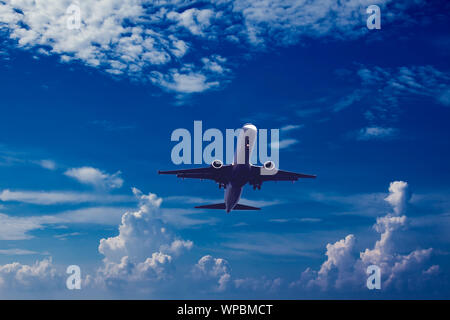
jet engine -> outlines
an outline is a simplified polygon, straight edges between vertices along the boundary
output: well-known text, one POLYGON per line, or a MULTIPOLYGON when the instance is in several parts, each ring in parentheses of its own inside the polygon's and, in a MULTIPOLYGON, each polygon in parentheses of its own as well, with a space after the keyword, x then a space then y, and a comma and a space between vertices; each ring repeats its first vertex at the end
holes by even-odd
POLYGON ((270 170, 270 171, 274 169, 275 169, 275 163, 272 161, 267 161, 264 163, 264 167, 266 170, 270 170))
POLYGON ((223 165, 223 162, 221 160, 215 159, 217 160, 214 160, 211 164, 212 167, 216 169, 220 169, 223 165))

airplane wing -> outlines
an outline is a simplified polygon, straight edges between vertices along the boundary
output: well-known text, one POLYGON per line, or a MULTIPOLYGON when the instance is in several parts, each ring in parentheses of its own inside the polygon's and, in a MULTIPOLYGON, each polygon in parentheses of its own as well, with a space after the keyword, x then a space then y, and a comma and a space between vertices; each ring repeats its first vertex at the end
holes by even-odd
POLYGON ((231 167, 230 165, 223 165, 222 167, 216 168, 212 166, 199 168, 187 169, 176 170, 166 171, 158 171, 158 174, 171 174, 175 175, 179 178, 187 178, 211 180, 215 181, 219 183, 226 183, 227 179, 230 175, 229 174, 231 167))
POLYGON ((262 170, 262 166, 252 166, 252 178, 249 184, 256 185, 261 185, 265 181, 296 181, 301 178, 316 178, 316 175, 312 175, 281 170, 277 170, 275 174, 261 174, 262 170))

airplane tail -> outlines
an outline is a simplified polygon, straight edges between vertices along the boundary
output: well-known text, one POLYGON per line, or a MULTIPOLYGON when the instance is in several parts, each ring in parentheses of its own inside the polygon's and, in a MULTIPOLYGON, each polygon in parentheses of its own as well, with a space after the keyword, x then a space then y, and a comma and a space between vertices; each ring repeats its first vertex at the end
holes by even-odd
MULTIPOLYGON (((197 206, 194 208, 205 209, 219 209, 226 210, 225 203, 220 203, 218 204, 214 204, 197 206)), ((246 205, 238 204, 237 203, 233 209, 234 210, 261 210, 261 208, 254 207, 246 205)))

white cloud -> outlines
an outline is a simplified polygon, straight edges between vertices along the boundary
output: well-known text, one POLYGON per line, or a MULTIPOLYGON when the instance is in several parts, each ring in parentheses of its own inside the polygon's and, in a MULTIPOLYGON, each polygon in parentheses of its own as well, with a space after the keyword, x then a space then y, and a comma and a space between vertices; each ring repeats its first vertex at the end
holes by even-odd
POLYGON ((334 288, 339 289, 362 289, 366 283, 361 279, 366 279, 366 268, 370 265, 378 265, 382 271, 382 286, 384 290, 397 289, 417 289, 423 281, 430 280, 425 278, 428 273, 433 274, 439 270, 437 266, 425 267, 434 249, 417 249, 405 255, 397 253, 398 245, 394 236, 400 229, 406 226, 406 217, 404 213, 409 197, 407 182, 395 181, 389 187, 389 195, 384 199, 392 206, 392 212, 378 218, 374 228, 380 235, 373 248, 360 252, 359 257, 355 255, 355 236, 351 234, 333 244, 328 244, 326 253, 327 258, 318 271, 307 268, 302 274, 298 281, 291 283, 292 288, 298 286, 325 290, 334 288), (411 278, 415 279, 415 283, 409 282, 411 278))
POLYGON ((151 80, 156 84, 165 88, 170 91, 173 91, 185 94, 202 92, 213 87, 217 87, 220 83, 217 81, 208 81, 207 77, 203 73, 190 70, 186 72, 173 69, 164 75, 160 72, 153 72, 151 80))
POLYGON ((90 207, 68 211, 51 215, 29 216, 11 216, 0 213, 0 240, 24 240, 33 238, 30 232, 50 226, 61 226, 75 223, 108 225, 106 226, 117 225, 120 221, 121 217, 126 209, 118 207, 90 207))
POLYGON ((7 255, 31 255, 40 254, 39 252, 23 249, 13 248, 15 249, 2 249, 0 250, 0 254, 7 255))
POLYGON ((203 280, 213 280, 215 283, 213 287, 217 291, 222 291, 226 290, 229 283, 231 279, 231 269, 229 264, 227 260, 220 258, 215 258, 210 255, 206 255, 201 258, 193 268, 193 273, 194 277, 199 278, 203 280))
POLYGON ((202 66, 198 67, 193 64, 186 64, 177 69, 171 69, 164 73, 157 71, 151 72, 150 79, 153 83, 163 88, 168 91, 172 91, 181 94, 188 94, 201 92, 209 89, 218 87, 225 76, 230 70, 223 65, 226 63, 226 59, 218 55, 213 55, 208 58, 202 58, 202 66))
POLYGON ((353 278, 355 273, 354 272, 353 267, 356 260, 353 255, 354 251, 355 239, 354 235, 351 234, 333 244, 327 244, 326 249, 327 249, 326 253, 327 259, 321 266, 317 272, 308 268, 302 273, 300 280, 291 284, 291 286, 304 285, 309 288, 314 287, 318 287, 324 290, 329 287, 340 288, 347 284, 348 280, 353 278), (338 269, 338 272, 332 272, 338 269))
POLYGON ((98 250, 104 257, 104 264, 98 271, 95 281, 107 287, 112 287, 126 280, 130 284, 137 281, 155 281, 166 277, 172 263, 173 255, 179 255, 182 251, 191 249, 193 245, 192 241, 177 239, 170 231, 167 225, 163 222, 160 207, 162 199, 153 194, 146 195, 134 187, 133 192, 139 200, 139 208, 135 211, 129 211, 123 214, 119 228, 119 234, 114 237, 101 239, 98 250))
POLYGON ((30 164, 37 165, 45 169, 54 170, 58 167, 55 161, 48 159, 44 159, 40 160, 30 159, 31 157, 28 152, 10 150, 1 145, 0 146, 0 165, 28 165, 30 164))
POLYGON ((368 127, 361 129, 358 134, 358 140, 363 140, 382 139, 391 138, 396 135, 396 134, 398 130, 393 128, 373 127, 368 127))
POLYGON ((188 241, 180 240, 176 239, 178 240, 174 240, 171 244, 161 246, 161 250, 165 252, 170 253, 175 255, 179 255, 181 253, 185 250, 190 250, 193 246, 193 242, 189 240, 188 241))
POLYGON ((277 142, 271 143, 271 148, 280 149, 285 149, 298 143, 298 140, 294 139, 284 139, 277 142))
POLYGON ((264 276, 260 278, 250 277, 233 279, 231 272, 231 267, 228 261, 222 258, 216 258, 210 255, 206 255, 199 259, 199 260, 192 270, 192 275, 195 281, 197 279, 197 286, 218 292, 232 292, 253 291, 265 294, 266 293, 274 293, 279 289, 282 283, 282 278, 269 279, 264 276))
POLYGON ((11 295, 11 291, 27 292, 32 291, 36 292, 37 291, 47 290, 52 288, 55 289, 61 287, 64 283, 63 279, 54 266, 53 266, 51 258, 38 261, 31 265, 26 265, 16 262, 4 265, 0 265, 0 294, 5 298, 11 295))
POLYGON ((367 92, 364 90, 356 89, 351 93, 346 96, 344 96, 341 100, 334 104, 333 109, 333 111, 337 112, 342 110, 348 107, 361 100, 367 92))
POLYGON ((202 36, 204 35, 204 30, 208 28, 211 24, 211 20, 214 16, 214 12, 209 9, 204 9, 200 10, 195 8, 191 8, 186 10, 181 13, 176 12, 172 11, 167 14, 168 19, 176 21, 178 25, 183 27, 189 30, 193 35, 202 36))
POLYGON ((33 238, 28 233, 29 231, 42 228, 42 224, 38 220, 34 219, 21 218, 17 217, 11 217, 7 215, 0 213, 0 240, 23 240, 33 238))
POLYGON ((191 44, 184 40, 182 31, 176 31, 177 27, 185 28, 195 35, 203 36, 211 24, 211 20, 215 14, 214 8, 201 10, 194 8, 180 10, 182 4, 175 1, 161 2, 151 2, 136 0, 119 1, 115 0, 87 0, 79 3, 81 11, 81 29, 69 29, 66 24, 70 18, 66 11, 72 0, 51 0, 43 2, 17 1, 8 0, 0 3, 0 19, 3 23, 2 29, 9 31, 10 38, 17 42, 18 47, 34 50, 41 55, 58 54, 63 62, 79 60, 89 66, 98 68, 116 76, 125 75, 145 81, 149 80, 147 74, 153 71, 150 80, 170 90, 185 93, 201 92, 217 85, 217 81, 207 81, 201 71, 191 73, 155 71, 170 63, 180 71, 187 62, 181 61, 191 44), (192 86, 188 85, 189 81, 196 82, 192 86), (159 77, 166 81, 158 81, 159 77))
POLYGON ((56 163, 52 160, 40 160, 36 162, 36 163, 43 168, 50 170, 55 170, 56 168, 56 163))
POLYGON ((411 197, 411 196, 407 182, 401 181, 395 181, 390 183, 389 190, 389 195, 385 199, 393 208, 395 214, 398 215, 405 211, 406 206, 411 197))
POLYGON ((129 196, 101 194, 93 193, 85 193, 70 191, 13 191, 6 189, 0 192, 0 200, 5 202, 8 201, 13 201, 34 204, 43 205, 66 204, 95 203, 109 203, 126 202, 131 200, 129 196))
POLYGON ((90 167, 82 167, 78 168, 72 168, 67 170, 64 174, 69 177, 73 178, 83 184, 91 185, 98 188, 111 189, 120 188, 123 184, 123 180, 120 176, 121 172, 119 171, 113 174, 104 173, 98 169, 90 167))
POLYGON ((284 131, 286 131, 284 132, 295 130, 300 129, 304 127, 304 125, 286 125, 284 126, 279 130, 284 131))
MULTIPOLYGON (((66 11, 73 0, 26 1, 22 0, 5 0, 0 3, 0 13, 1 29, 6 32, 18 47, 29 50, 38 55, 58 55, 64 64, 77 59, 88 66, 101 69, 115 76, 125 75, 145 82, 149 80, 168 90, 186 94, 199 92, 217 87, 220 83, 219 78, 211 74, 207 76, 202 69, 188 73, 181 71, 186 65, 199 63, 203 58, 214 54, 211 48, 215 48, 219 42, 226 41, 233 45, 244 43, 250 46, 249 51, 265 47, 269 43, 277 46, 298 43, 303 37, 346 39, 358 37, 366 33, 365 22, 367 15, 364 9, 373 2, 349 1, 338 3, 334 0, 314 1, 281 0, 253 1, 246 0, 201 2, 191 1, 187 9, 185 1, 99 0, 80 1, 81 17, 81 29, 68 29, 67 24, 69 17, 66 11), (197 53, 195 57, 188 54, 191 49, 197 53), (189 81, 195 82, 188 86, 189 81)), ((387 24, 394 19, 405 19, 405 13, 416 1, 409 1, 399 5, 391 6, 383 21, 387 24)), ((220 71, 221 66, 213 63, 208 70, 220 71)), ((384 10, 385 5, 394 2, 388 0, 378 3, 384 10)))

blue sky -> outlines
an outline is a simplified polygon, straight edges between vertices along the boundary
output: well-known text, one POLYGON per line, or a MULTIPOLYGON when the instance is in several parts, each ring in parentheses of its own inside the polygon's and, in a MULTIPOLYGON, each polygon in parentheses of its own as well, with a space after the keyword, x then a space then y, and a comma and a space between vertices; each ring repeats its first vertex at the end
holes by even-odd
POLYGON ((50 1, 43 3, 0 1, 0 82, 2 115, 0 119, 0 298, 386 298, 449 298, 449 256, 450 164, 449 142, 450 92, 448 5, 443 2, 343 1, 339 6, 332 1, 319 2, 238 0, 229 2, 81 0, 81 29, 66 28, 68 1, 50 1), (194 120, 201 120, 206 128, 238 128, 248 121, 260 128, 281 128, 280 164, 283 169, 319 175, 317 179, 288 183, 265 183, 260 192, 245 187, 242 202, 264 207, 261 212, 215 212, 194 210, 194 205, 218 202, 224 195, 212 181, 182 181, 157 174, 157 169, 172 169, 170 134, 179 127, 193 131, 194 120), (66 267, 74 264, 82 267, 83 289, 75 291, 65 289, 66 267), (382 290, 367 290, 365 268, 373 263, 382 267, 382 290), (367 30, 365 8, 372 3, 381 6, 381 30, 367 30))

